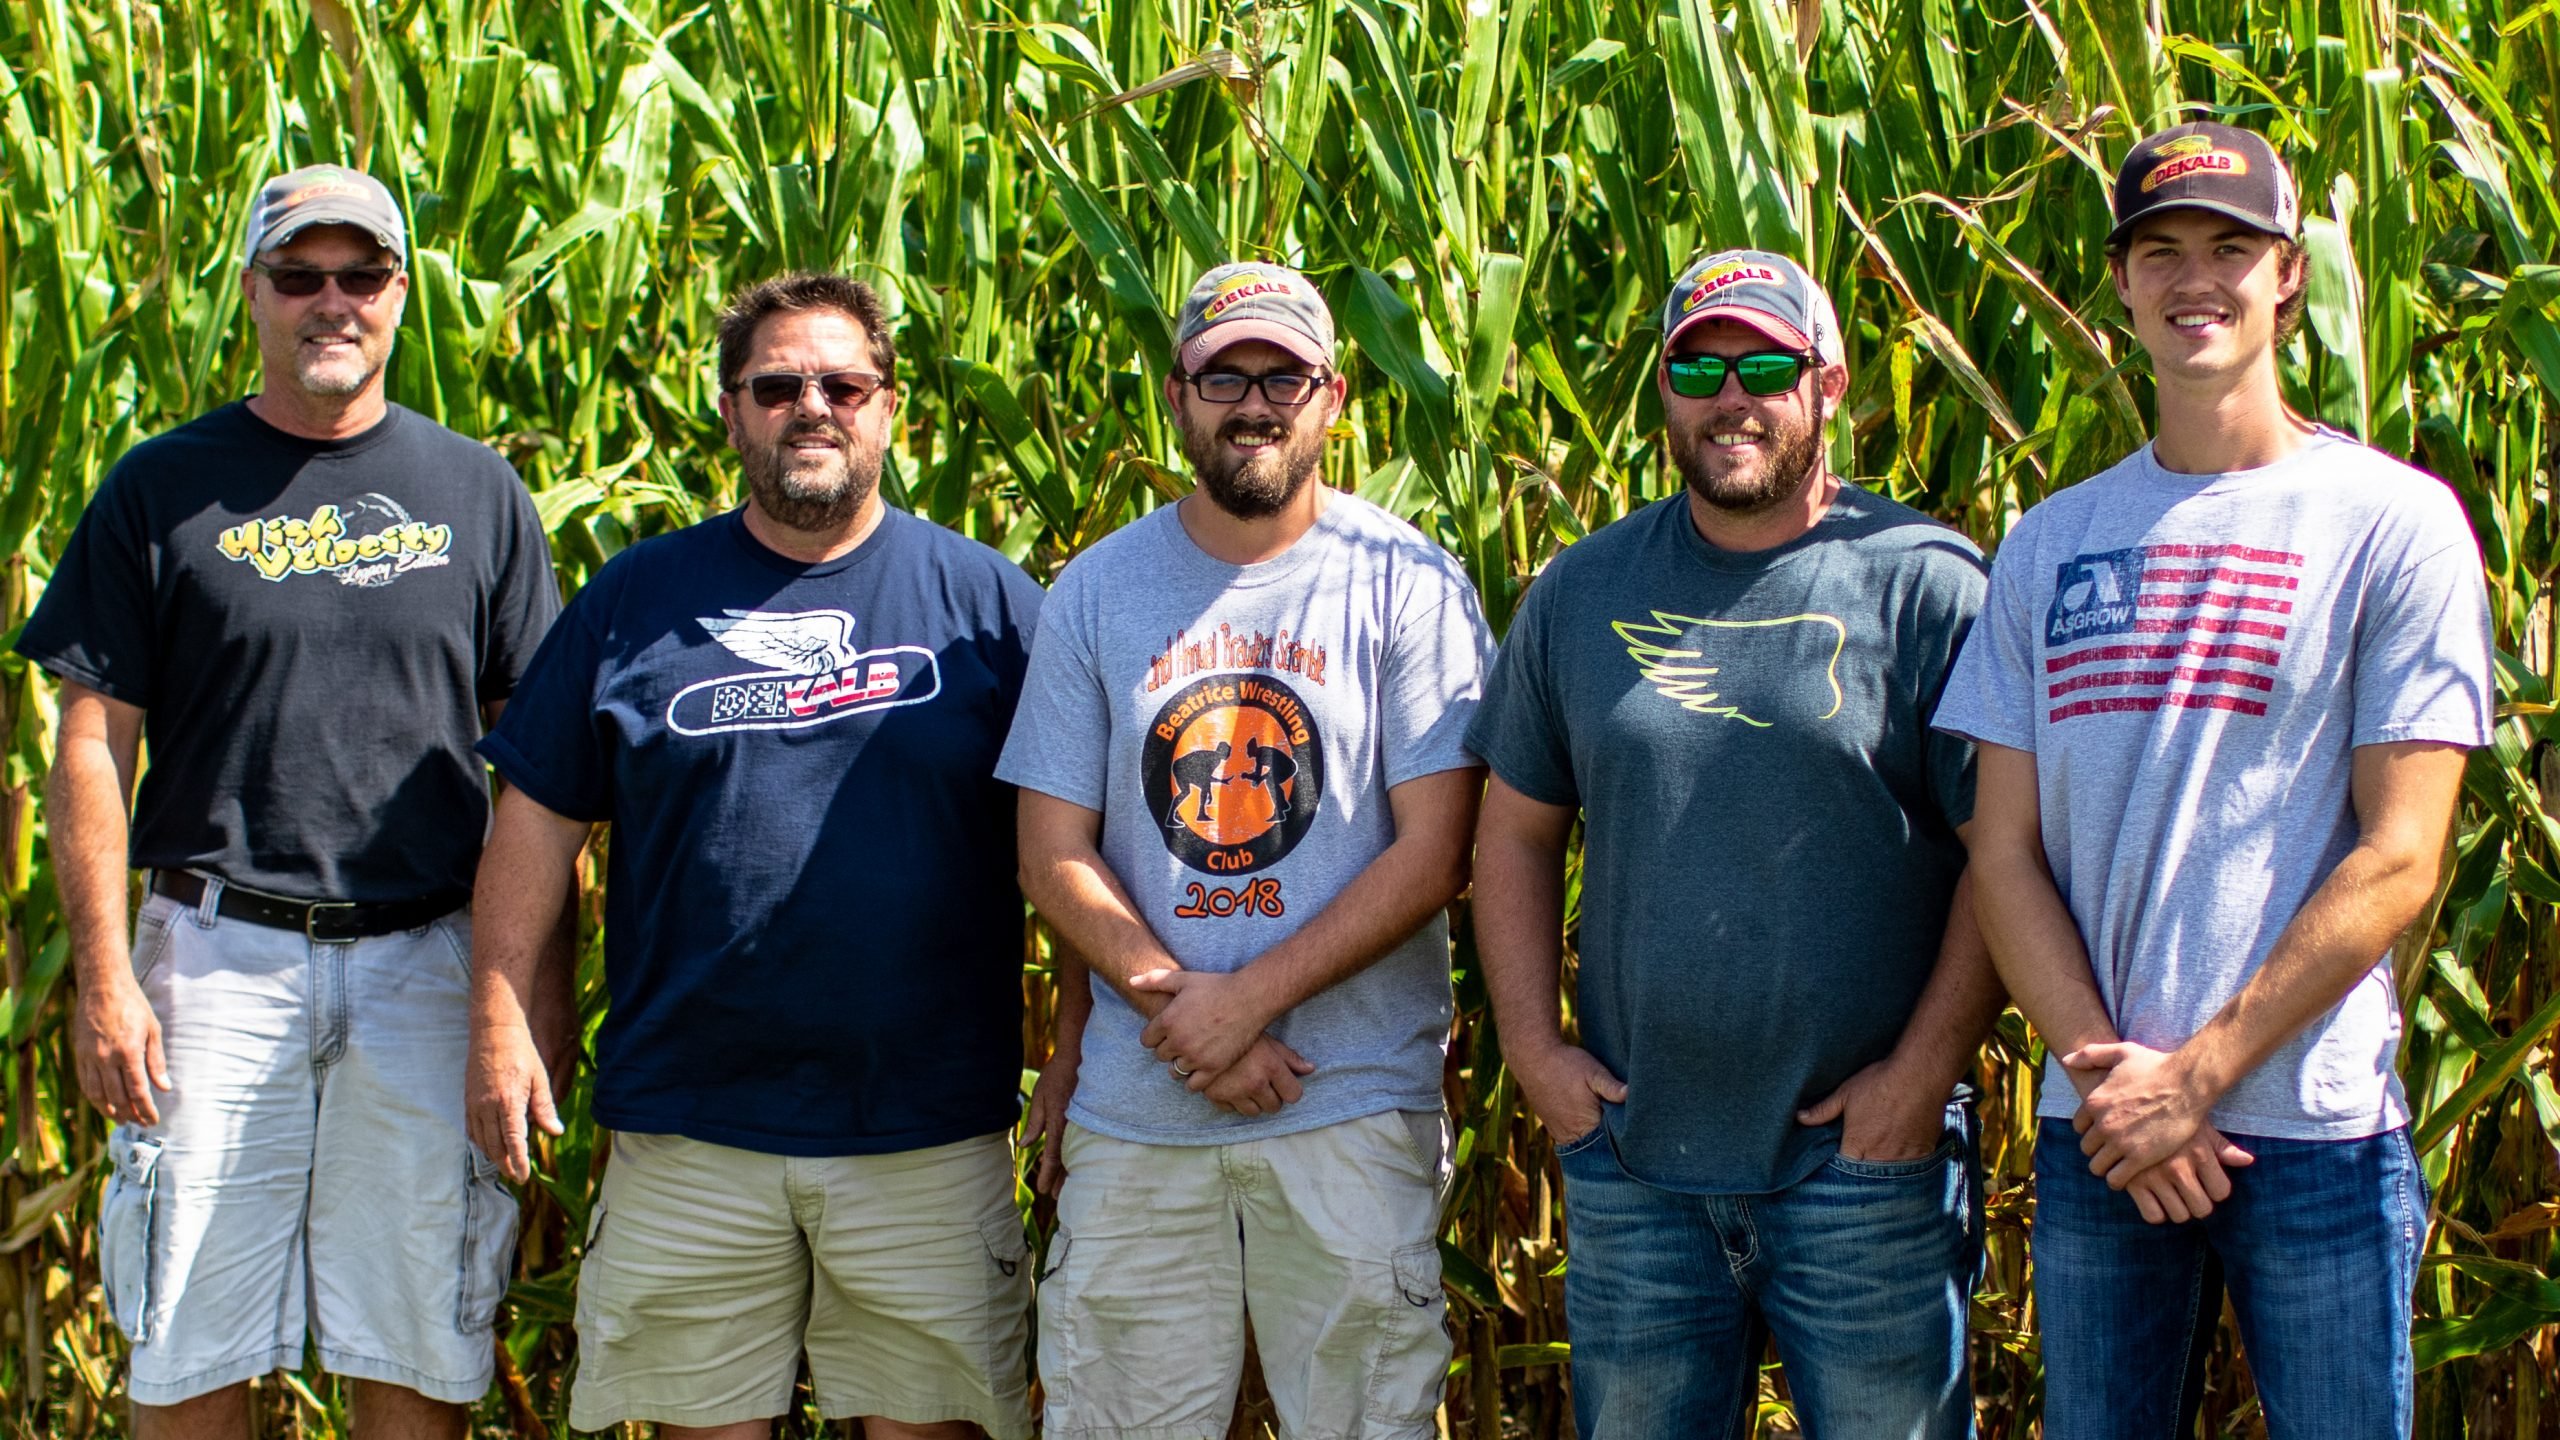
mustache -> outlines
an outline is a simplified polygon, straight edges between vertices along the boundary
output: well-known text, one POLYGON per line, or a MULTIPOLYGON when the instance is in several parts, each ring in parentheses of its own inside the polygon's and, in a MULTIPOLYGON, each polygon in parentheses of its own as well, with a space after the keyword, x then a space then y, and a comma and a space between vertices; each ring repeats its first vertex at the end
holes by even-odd
POLYGON ((815 421, 804 420, 793 423, 780 437, 776 444, 786 446, 799 439, 813 436, 828 439, 849 449, 851 442, 849 432, 831 420, 815 421))

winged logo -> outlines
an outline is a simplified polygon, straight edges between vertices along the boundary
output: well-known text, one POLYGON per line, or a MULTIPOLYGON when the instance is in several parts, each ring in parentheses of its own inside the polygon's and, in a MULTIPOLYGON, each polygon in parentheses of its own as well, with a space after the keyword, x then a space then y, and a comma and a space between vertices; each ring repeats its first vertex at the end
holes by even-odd
POLYGON ((1848 633, 1844 622, 1829 614, 1809 613, 1767 619, 1727 620, 1689 616, 1654 610, 1649 621, 1616 621, 1610 627, 1624 643, 1642 678, 1667 699, 1693 713, 1732 719, 1755 728, 1770 728, 1772 722, 1749 714, 1722 691, 1724 663, 1707 664, 1704 646, 1719 632, 1762 630, 1795 625, 1828 626, 1832 634, 1812 644, 1813 655, 1822 658, 1821 675, 1831 701, 1829 709, 1812 718, 1828 720, 1839 714, 1845 702, 1837 671, 1848 633), (1685 647, 1679 643, 1693 633, 1698 637, 1685 647))
POLYGON ((856 659, 851 637, 856 620, 847 612, 830 609, 783 613, 727 609, 721 617, 698 617, 698 623, 723 646, 749 662, 814 677, 844 669, 856 659))

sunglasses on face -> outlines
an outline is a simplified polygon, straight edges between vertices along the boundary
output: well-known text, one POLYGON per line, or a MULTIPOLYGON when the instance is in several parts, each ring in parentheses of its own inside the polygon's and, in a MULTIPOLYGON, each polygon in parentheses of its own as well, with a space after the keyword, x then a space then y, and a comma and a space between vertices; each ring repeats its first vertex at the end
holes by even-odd
POLYGON ((1807 366, 1817 361, 1811 352, 1765 351, 1731 357, 1711 354, 1686 354, 1667 357, 1663 366, 1672 392, 1687 399, 1712 398, 1722 391, 1728 372, 1737 375, 1745 394, 1767 398, 1794 389, 1807 366))
POLYGON ((1241 402, 1257 385, 1268 402, 1277 407, 1297 407, 1308 403, 1330 378, 1323 374, 1310 375, 1291 372, 1277 372, 1256 376, 1225 372, 1207 372, 1186 377, 1200 398, 1208 403, 1229 404, 1241 402))
POLYGON ((363 300, 380 294, 400 271, 395 267, 364 265, 331 269, 294 265, 272 265, 256 261, 252 267, 265 273, 277 294, 294 298, 307 298, 318 294, 333 280, 342 294, 363 300))
POLYGON ((813 382, 830 408, 858 409, 888 383, 883 376, 869 372, 847 370, 813 374, 790 372, 765 372, 745 377, 732 391, 743 391, 756 405, 769 409, 797 405, 813 382))

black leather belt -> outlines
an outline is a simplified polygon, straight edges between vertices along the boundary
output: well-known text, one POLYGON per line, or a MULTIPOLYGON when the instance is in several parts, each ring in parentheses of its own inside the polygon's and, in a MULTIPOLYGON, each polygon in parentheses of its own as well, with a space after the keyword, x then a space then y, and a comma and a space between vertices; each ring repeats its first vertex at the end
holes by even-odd
MULTIPOLYGON (((466 905, 470 896, 461 893, 387 902, 312 902, 276 896, 225 883, 216 909, 219 915, 269 927, 299 932, 317 943, 341 943, 418 928, 466 905)), ((202 877, 182 871, 154 870, 150 889, 187 905, 200 905, 207 883, 202 877)))

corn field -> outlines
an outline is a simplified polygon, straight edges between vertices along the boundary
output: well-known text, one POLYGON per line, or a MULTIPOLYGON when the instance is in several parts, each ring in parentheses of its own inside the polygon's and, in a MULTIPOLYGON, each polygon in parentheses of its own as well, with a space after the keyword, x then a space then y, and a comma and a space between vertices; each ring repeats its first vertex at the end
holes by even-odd
MULTIPOLYGON (((1464 561, 1500 629, 1528 581, 1561 546, 1679 485, 1660 450, 1652 308, 1693 253, 1744 242, 1799 255, 1840 301, 1854 380, 1830 441, 1833 468, 1995 543, 2028 504, 2115 461, 2145 436, 2148 373, 2105 279, 2106 184, 2135 135, 2205 115, 2265 130, 2297 168, 2313 266, 2308 324, 2283 359, 2293 405, 2442 476, 2465 500, 2484 549, 2500 652, 2498 743, 2474 755, 2438 911, 2398 952, 2416 1143, 2435 1197, 2418 1302, 2419 1435, 2560 1436, 2560 1089, 2551 1070, 2560 1011, 2560 665, 2549 590, 2560 555, 2560 0, 905 0, 0 0, 0 628, 14 633, 104 470, 135 441, 256 388, 256 349, 239 301, 237 240, 255 187, 287 166, 335 159, 383 178, 411 217, 413 283, 391 395, 502 451, 534 492, 565 592, 625 545, 735 504, 740 484, 714 412, 711 318, 728 288, 786 267, 838 267, 880 285, 897 316, 905 426, 882 481, 892 502, 989 542, 1043 578, 1096 538, 1189 488, 1160 393, 1178 298, 1202 268, 1247 257, 1300 265, 1331 297, 1353 386, 1327 475, 1416 522, 1464 561)), ((0 1040, 0 1428, 17 1435, 123 1435, 122 1341, 104 1316, 93 1235, 108 1123, 78 1098, 67 1031, 71 984, 36 792, 52 748, 49 686, 14 655, 0 664, 0 1040)), ((1443 1248, 1457 1345, 1443 1417, 1451 1437, 1569 1436, 1557 1169, 1502 1067, 1462 913, 1454 959, 1461 1008, 1446 1083, 1461 1140, 1443 1248)), ((2037 1044, 2011 1014, 1981 1056, 1991 1250, 1974 1309, 1978 1413, 1989 1440, 2040 1433, 2028 1159, 2037 1044)), ((565 1434, 571 1302, 599 1147, 580 1082, 528 1195, 521 1266, 500 1326, 501 1379, 476 1416, 486 1434, 565 1434)), ((344 1395, 315 1367, 258 1385, 265 1434, 344 1435, 344 1395)), ((2209 1369, 2206 1434, 2265 1433, 2229 1323, 2209 1369)), ((1026 924, 1027 1064, 1044 1054, 1050 951, 1026 924)), ((592 892, 580 976, 590 1029, 603 999, 592 892)), ((1761 1433, 1796 1433, 1781 1375, 1765 1376, 1761 1433)), ((1250 1387, 1238 1434, 1268 1420, 1250 1387)))

